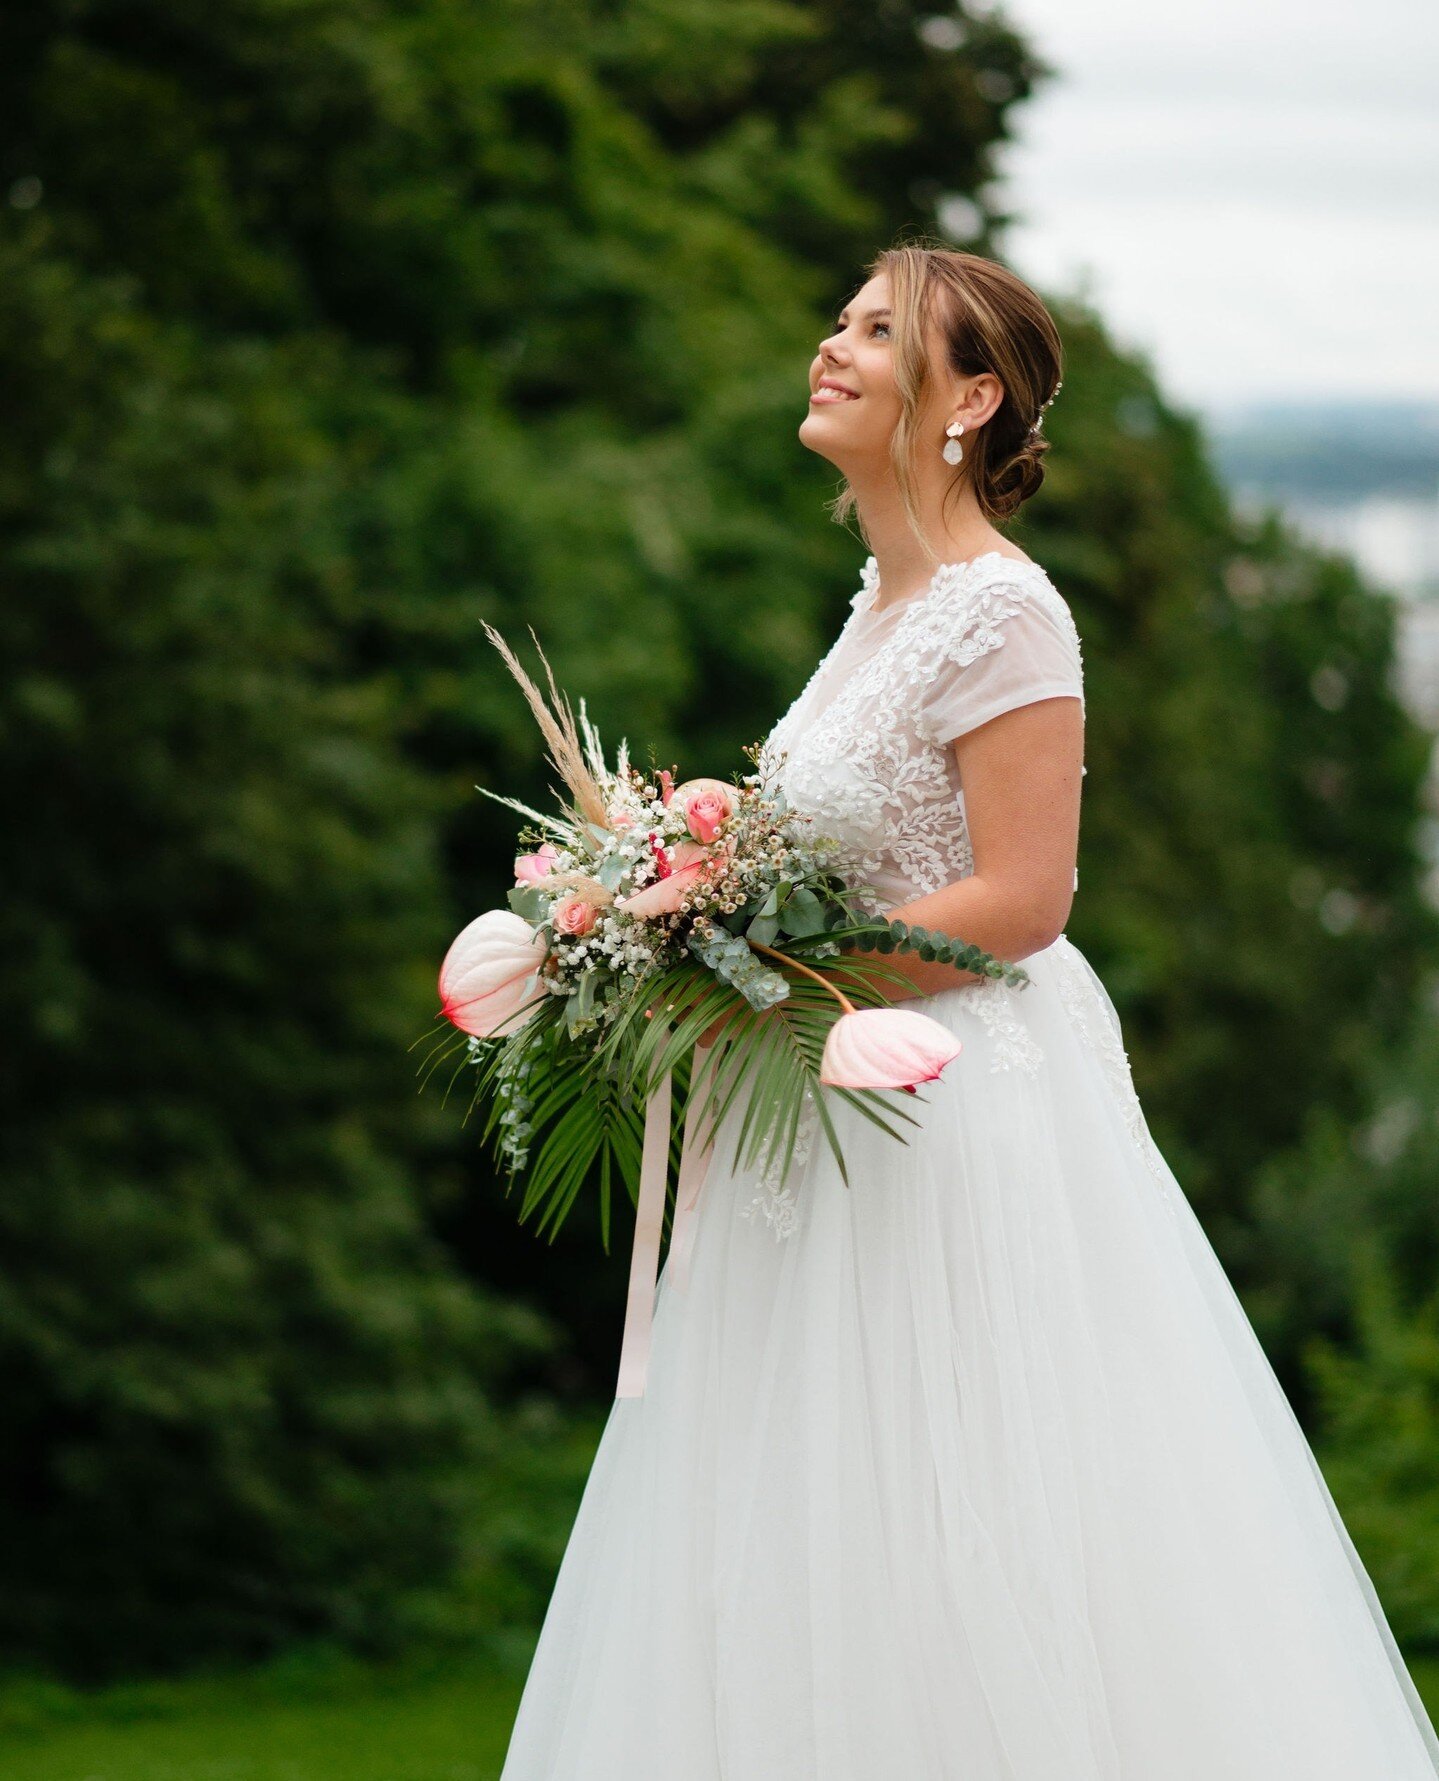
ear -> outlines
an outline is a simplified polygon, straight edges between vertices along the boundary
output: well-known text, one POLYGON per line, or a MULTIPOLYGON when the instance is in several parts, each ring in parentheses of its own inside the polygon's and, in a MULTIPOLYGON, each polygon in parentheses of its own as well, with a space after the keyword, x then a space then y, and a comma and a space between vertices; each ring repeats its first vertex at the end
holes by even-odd
POLYGON ((966 411, 959 415, 968 430, 982 425, 994 415, 1002 405, 1005 398, 1005 388, 996 374, 983 371, 968 381, 968 390, 966 396, 966 411))

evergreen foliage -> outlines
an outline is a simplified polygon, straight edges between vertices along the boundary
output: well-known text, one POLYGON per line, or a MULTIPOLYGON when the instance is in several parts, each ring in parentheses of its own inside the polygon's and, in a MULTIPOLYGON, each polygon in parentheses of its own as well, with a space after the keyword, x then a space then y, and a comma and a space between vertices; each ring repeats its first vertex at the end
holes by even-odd
POLYGON ((1398 1292, 1393 1268, 1376 1245, 1364 1246, 1357 1303, 1359 1341, 1352 1352, 1321 1336, 1310 1343, 1307 1358, 1318 1389, 1325 1433, 1318 1455, 1345 1522, 1378 1593, 1394 1634, 1407 1651, 1439 1652, 1439 1291, 1431 1289, 1417 1305, 1398 1292))
MULTIPOLYGON (((988 186, 1011 111, 1046 71, 1002 20, 905 4, 427 0, 39 1, 0 20, 0 314, 1 791, 12 825, 0 994, 7 1029, 0 1305, 9 1441, 0 1469, 0 1522, 20 1556, 0 1605, 0 1645, 82 1667, 258 1649, 300 1630, 381 1639, 467 1562, 467 1471, 505 1436, 493 1383, 515 1355, 537 1356, 539 1327, 457 1278, 437 1231, 475 1280, 562 1311, 575 1341, 547 1382, 601 1392, 611 1378, 620 1268, 599 1269, 583 1219, 551 1250, 522 1234, 452 1112, 414 1101, 408 1044, 434 1014, 433 971, 453 932, 507 889, 514 832, 472 783, 546 800, 530 717, 479 628, 530 626, 601 728, 691 772, 727 775, 793 696, 842 619, 864 547, 822 522, 834 475, 796 444, 812 350, 875 250, 956 194, 971 201, 975 249, 1004 252, 988 186)), ((1348 567, 1232 515, 1200 433, 1079 296, 1051 296, 1069 354, 1045 487, 1014 534, 1072 602, 1086 646, 1089 774, 1073 934, 1114 991, 1151 1123, 1244 1291, 1276 1253, 1254 1223, 1253 1183, 1328 1116, 1342 1134, 1365 1112, 1370 1052, 1401 1033, 1436 950, 1414 835, 1428 742, 1391 696, 1392 615, 1348 567)), ((1291 1365, 1313 1326, 1292 1306, 1275 1315, 1276 1360, 1291 1365)))
POLYGON ((0 790, 13 836, 4 907, 4 1195, 0 1199, 0 1330, 7 1424, 0 1493, 10 1559, 0 1609, 0 1647, 88 1674, 218 1649, 256 1653, 300 1632, 385 1641, 454 1567, 469 1538, 469 1474, 500 1435, 482 1381, 534 1321, 490 1309, 455 1277, 419 1218, 403 1045, 429 985, 419 973, 443 898, 434 858, 434 797, 396 745, 393 701, 345 660, 349 574, 334 537, 335 454, 327 442, 321 391, 333 371, 296 347, 199 343, 190 329, 146 314, 130 288, 10 250, 0 278, 16 424, 0 443, 6 549, 0 790))

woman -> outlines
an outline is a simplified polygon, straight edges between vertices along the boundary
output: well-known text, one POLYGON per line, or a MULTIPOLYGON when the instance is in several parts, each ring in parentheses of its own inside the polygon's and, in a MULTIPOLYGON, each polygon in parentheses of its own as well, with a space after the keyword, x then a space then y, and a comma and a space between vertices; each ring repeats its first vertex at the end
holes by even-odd
POLYGON ((1433 1781, 1439 1744, 1307 1443, 1217 1259, 1144 1124, 1110 998, 1063 930, 1076 885, 1084 699, 1079 642, 1068 607, 1045 573, 996 529, 1042 481, 1042 414, 1060 387, 1061 342, 1039 297, 1000 265, 964 253, 909 246, 884 253, 817 353, 801 441, 839 467, 873 549, 841 635, 764 745, 763 771, 844 846, 867 907, 1022 960, 1031 982, 1018 989, 903 954, 888 958, 963 1052, 909 1107, 919 1121, 901 1144, 840 1101, 831 1108, 851 1174, 846 1187, 824 1142, 803 1146, 783 1183, 734 1170, 727 1128, 717 1134, 684 1290, 661 1280, 646 1396, 615 1404, 574 1526, 513 1735, 503 1781, 1433 1781))

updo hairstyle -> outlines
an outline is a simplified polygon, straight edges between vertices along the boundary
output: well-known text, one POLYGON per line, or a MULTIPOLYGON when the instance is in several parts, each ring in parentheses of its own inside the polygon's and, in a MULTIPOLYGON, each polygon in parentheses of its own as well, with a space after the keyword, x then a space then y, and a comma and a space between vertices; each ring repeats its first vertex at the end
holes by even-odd
MULTIPOLYGON (((1005 391, 999 407, 979 429, 962 435, 963 459, 952 471, 951 495, 971 485, 981 513, 992 523, 1003 525, 1044 482, 1043 458, 1051 444, 1042 431, 1043 416, 1062 380, 1062 346, 1056 326, 1041 299, 1028 284, 998 262, 968 252, 908 243, 882 251, 867 269, 867 277, 885 274, 890 289, 892 358, 902 410, 889 446, 902 498, 916 533, 921 536, 912 467, 919 453, 940 454, 945 438, 920 436, 919 419, 931 375, 925 321, 934 318, 951 371, 963 377, 992 372, 1005 391)), ((835 520, 844 520, 855 500, 847 485, 832 509, 835 520)))

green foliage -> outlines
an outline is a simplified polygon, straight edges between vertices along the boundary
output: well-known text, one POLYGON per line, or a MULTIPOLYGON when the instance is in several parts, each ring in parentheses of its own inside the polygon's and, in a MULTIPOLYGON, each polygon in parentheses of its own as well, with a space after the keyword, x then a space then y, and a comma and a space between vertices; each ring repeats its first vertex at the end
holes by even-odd
POLYGON ((322 396, 337 371, 318 348, 202 345, 191 329, 147 315, 133 290, 12 247, 3 261, 4 337, 25 423, 0 444, 5 556, 0 796, 15 835, 4 913, 3 1013, 13 1052, 3 1091, 0 1320, 8 1418, 0 1503, 11 1558, 0 1616, 0 1647, 85 1673, 187 1660, 212 1650, 260 1653, 288 1636, 333 1633, 374 1645, 398 1637, 423 1594, 453 1572, 467 1535, 468 1478, 496 1427, 480 1384, 508 1353, 539 1340, 533 1318, 490 1310, 450 1274, 418 1216, 412 1165, 397 1143, 409 1095, 397 1069, 442 895, 433 848, 433 796, 399 754, 392 701, 344 659, 354 583, 333 526, 338 464, 322 396))
MULTIPOLYGON (((493 1178, 410 1093, 405 1043, 433 1011, 433 970, 450 935, 508 888, 511 824, 474 796, 477 778, 544 800, 531 723, 478 624, 532 623, 562 683, 585 687, 600 728, 719 776, 775 720, 839 625, 861 547, 817 522, 834 477, 796 444, 813 344, 877 247, 988 184, 1010 109, 1046 71, 998 16, 958 15, 948 36, 911 5, 556 0, 549 5, 233 0, 223 6, 42 0, 0 19, 6 206, 0 232, 1 795, 12 823, 0 1000, 14 1065, 3 1088, 0 1322, 9 1416, 0 1527, 17 1559, 0 1602, 0 1646, 84 1665, 180 1660, 317 1629, 382 1642, 468 1564, 467 1470, 504 1439, 487 1380, 539 1333, 458 1285, 425 1226, 440 1228, 474 1275, 525 1292, 612 1339, 619 1296, 582 1222, 551 1248, 517 1249, 493 1178)), ((1268 1261, 1251 1232, 1253 1181, 1328 1112, 1337 1157, 1365 1107, 1367 1054, 1400 1034, 1436 949, 1414 832, 1428 743, 1391 697, 1392 614, 1347 566, 1300 548, 1279 524, 1237 524, 1198 433, 1081 300, 1053 296, 1068 355, 1045 486, 1015 533, 1072 602, 1086 646, 1089 774, 1073 934, 1115 994, 1151 1124, 1243 1288, 1268 1261)), ((974 247, 1003 253, 1002 219, 976 198, 974 247)), ((1291 1360, 1309 1328, 1301 1305, 1275 1325, 1291 1360)))
POLYGON ((919 927, 912 927, 900 920, 888 922, 886 929, 871 936, 862 934, 855 937, 853 944, 861 950, 874 949, 886 954, 896 951, 913 952, 926 961, 946 964, 1019 987, 1030 981, 1028 972, 1019 964, 997 958, 976 946, 940 932, 919 927))
MULTIPOLYGON (((849 926, 842 904, 824 908, 825 926, 810 935, 792 934, 787 952, 795 974, 772 968, 775 994, 745 993, 689 956, 652 972, 601 1030, 576 1038, 567 1013, 579 996, 542 1002, 515 1034, 479 1044, 470 1103, 483 1109, 482 1140, 497 1141, 516 1114, 523 1114, 527 1160, 511 1168, 508 1188, 522 1184, 517 1216, 553 1242, 590 1182, 597 1187, 601 1237, 608 1249, 615 1182, 638 1201, 648 1100, 668 1074, 671 1078, 668 1185, 676 1186, 679 1147, 692 1094, 701 1093, 714 1130, 737 1103, 745 1109, 731 1163, 786 1167, 793 1153, 805 1092, 817 1090, 825 1043, 842 1008, 834 992, 816 979, 813 966, 836 951, 839 939, 892 951, 901 937, 889 929, 877 940, 870 926, 849 926), (712 1049, 713 1074, 701 1092, 693 1049, 701 1035, 722 1017, 727 1020, 712 1049)), ((878 980, 905 981, 891 969, 858 959, 849 988, 862 1006, 884 1005, 878 980)), ((957 952, 992 972, 1022 972, 973 947, 959 948, 942 940, 926 952, 936 958, 957 952)), ((873 1091, 833 1090, 892 1134, 873 1091)), ((845 1162, 822 1095, 816 1096, 822 1124, 843 1174, 845 1162)), ((468 1042, 440 1041, 435 1053, 446 1061, 468 1042)), ((729 918, 739 927, 751 918, 742 909, 729 918)), ((795 925, 810 926, 807 913, 795 925)))
POLYGON ((1364 1247, 1356 1309, 1359 1328, 1358 1346, 1351 1353, 1320 1337, 1308 1345, 1307 1360, 1319 1389, 1322 1431, 1317 1452, 1338 1505, 1381 1598, 1395 1636, 1408 1648, 1439 1653, 1439 1291, 1432 1289, 1417 1303, 1407 1305, 1378 1246, 1364 1247))
MULTIPOLYGON (((1431 983, 1424 983, 1411 1023, 1398 1044, 1374 1047, 1362 1066, 1361 1097, 1366 1116, 1357 1123, 1324 1106, 1312 1111, 1301 1144, 1275 1156, 1256 1178, 1243 1250, 1247 1271, 1259 1284, 1248 1296, 1248 1308, 1267 1349, 1280 1356, 1296 1356, 1308 1335, 1319 1332, 1344 1345, 1359 1339, 1355 1311, 1361 1292, 1360 1264, 1377 1243, 1404 1300, 1417 1303, 1439 1277, 1439 1202, 1432 1185, 1439 1176, 1439 1026, 1431 983)), ((1289 1386, 1302 1408, 1310 1381, 1297 1367, 1289 1386)))

